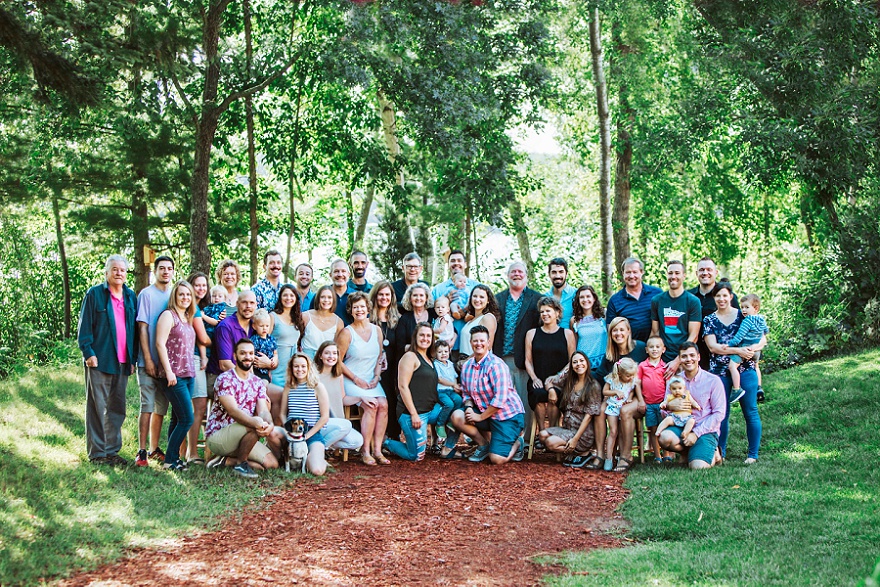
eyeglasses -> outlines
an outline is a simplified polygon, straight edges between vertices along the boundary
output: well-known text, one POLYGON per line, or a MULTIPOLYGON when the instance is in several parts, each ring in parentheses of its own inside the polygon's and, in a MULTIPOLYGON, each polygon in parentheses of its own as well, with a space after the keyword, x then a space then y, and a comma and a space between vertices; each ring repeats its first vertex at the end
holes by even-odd
POLYGON ((421 268, 421 265, 405 265, 405 268, 408 269, 417 269, 421 268))

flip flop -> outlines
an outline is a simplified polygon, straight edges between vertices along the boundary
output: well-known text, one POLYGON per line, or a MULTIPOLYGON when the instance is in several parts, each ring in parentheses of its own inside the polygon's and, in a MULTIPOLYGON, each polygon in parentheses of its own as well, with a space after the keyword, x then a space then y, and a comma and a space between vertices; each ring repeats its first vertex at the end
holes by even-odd
POLYGON ((194 458, 187 461, 186 462, 187 465, 205 465, 205 460, 201 458, 194 458))
POLYGON ((463 459, 466 457, 458 451, 458 448, 453 448, 448 454, 444 455, 440 454, 441 458, 451 460, 458 460, 463 459))

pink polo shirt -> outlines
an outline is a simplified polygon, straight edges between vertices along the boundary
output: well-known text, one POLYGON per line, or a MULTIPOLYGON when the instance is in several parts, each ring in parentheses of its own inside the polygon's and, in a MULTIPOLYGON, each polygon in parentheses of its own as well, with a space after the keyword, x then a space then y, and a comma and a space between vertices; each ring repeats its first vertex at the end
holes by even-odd
POLYGON ((118 361, 122 364, 126 363, 128 359, 127 354, 127 346, 126 325, 124 299, 115 297, 111 292, 111 300, 113 308, 115 326, 117 354, 118 361))

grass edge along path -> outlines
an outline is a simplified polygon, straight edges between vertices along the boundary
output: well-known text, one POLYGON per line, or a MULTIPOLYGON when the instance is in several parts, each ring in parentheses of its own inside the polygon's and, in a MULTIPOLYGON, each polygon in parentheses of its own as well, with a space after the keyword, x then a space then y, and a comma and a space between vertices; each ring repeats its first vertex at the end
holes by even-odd
POLYGON ((746 444, 744 422, 738 406, 733 407, 727 464, 706 472, 692 472, 679 467, 667 470, 649 465, 635 467, 624 485, 632 492, 620 510, 631 524, 627 536, 635 543, 621 549, 604 549, 543 559, 567 566, 568 574, 545 578, 550 586, 683 585, 811 585, 857 585, 872 574, 880 554, 880 349, 804 365, 765 377, 764 385, 770 399, 760 408, 763 425, 761 457, 756 465, 744 466, 746 444))
POLYGON ((292 478, 275 471, 261 476, 258 482, 240 479, 229 472, 207 471, 200 467, 178 474, 162 470, 155 464, 143 469, 132 466, 137 448, 137 418, 140 400, 134 375, 129 379, 127 415, 123 430, 123 456, 132 462, 127 470, 91 465, 85 457, 84 416, 85 395, 82 370, 76 367, 35 369, 19 377, 0 381, 0 553, 0 585, 32 585, 99 566, 120 557, 130 548, 161 545, 169 540, 215 528, 228 516, 239 516, 245 506, 260 507, 265 497, 291 485, 292 478))

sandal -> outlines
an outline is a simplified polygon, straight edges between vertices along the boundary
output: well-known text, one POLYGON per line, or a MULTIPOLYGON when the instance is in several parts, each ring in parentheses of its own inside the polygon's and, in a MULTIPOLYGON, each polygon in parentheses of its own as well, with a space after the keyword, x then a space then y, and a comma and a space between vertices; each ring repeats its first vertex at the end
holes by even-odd
POLYGON ((597 470, 601 469, 604 463, 603 459, 595 455, 593 455, 589 463, 584 466, 585 469, 590 470, 597 470))
POLYGON ((205 465, 205 460, 201 458, 197 457, 198 458, 194 458, 187 461, 186 462, 187 465, 205 465))
POLYGON ((374 465, 377 461, 378 464, 383 465, 390 465, 391 461, 384 456, 384 455, 380 453, 379 455, 372 455, 375 460, 374 465))
POLYGON ((377 464, 376 460, 370 455, 367 453, 362 453, 361 456, 362 463, 368 466, 376 466, 377 464))
POLYGON ((663 459, 659 457, 655 457, 653 460, 654 465, 660 465, 663 463, 663 459))
POLYGON ((208 464, 206 468, 211 469, 217 468, 221 468, 226 466, 226 456, 220 456, 213 460, 208 464))
POLYGON ((620 457, 617 462, 617 464, 612 471, 616 473, 624 473, 629 470, 632 465, 632 461, 631 460, 620 457))
POLYGON ((454 460, 458 460, 466 458, 462 453, 459 452, 458 448, 452 448, 448 454, 444 455, 441 453, 440 457, 443 459, 454 460))

